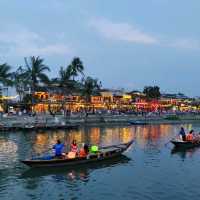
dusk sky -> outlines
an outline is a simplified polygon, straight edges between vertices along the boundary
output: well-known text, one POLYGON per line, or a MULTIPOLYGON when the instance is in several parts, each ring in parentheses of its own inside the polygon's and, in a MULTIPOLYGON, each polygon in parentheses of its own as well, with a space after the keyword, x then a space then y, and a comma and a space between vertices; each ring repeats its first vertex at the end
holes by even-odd
POLYGON ((102 81, 104 87, 109 88, 123 88, 131 90, 142 89, 146 85, 159 85, 162 92, 182 92, 188 95, 195 96, 200 96, 200 81, 199 77, 200 71, 200 27, 199 23, 200 15, 200 0, 194 0, 123 0, 119 1, 113 0, 9 0, 0 0, 0 63, 6 62, 11 65, 16 67, 24 64, 24 57, 33 55, 45 58, 45 63, 52 69, 51 76, 55 76, 60 66, 67 66, 73 57, 77 56, 81 58, 85 66, 87 74, 95 77, 102 81))

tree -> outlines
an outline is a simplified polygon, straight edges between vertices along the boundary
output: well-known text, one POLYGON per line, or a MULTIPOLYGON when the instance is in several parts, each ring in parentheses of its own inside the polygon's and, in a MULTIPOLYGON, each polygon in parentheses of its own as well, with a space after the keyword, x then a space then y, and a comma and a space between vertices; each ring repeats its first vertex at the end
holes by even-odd
POLYGON ((56 78, 53 78, 51 81, 52 86, 56 85, 61 89, 62 93, 62 94, 67 93, 71 93, 73 91, 75 84, 76 81, 71 80, 72 75, 71 70, 68 65, 68 67, 66 68, 60 67, 59 74, 60 75, 56 78))
POLYGON ((83 78, 82 89, 82 93, 86 100, 86 102, 90 102, 91 98, 91 95, 95 95, 95 94, 99 93, 99 91, 101 87, 101 82, 98 81, 98 79, 93 79, 93 78, 88 76, 88 78, 87 76, 84 80, 83 78))
POLYGON ((13 74, 13 84, 15 87, 17 93, 18 93, 20 101, 21 102, 25 94, 25 92, 28 88, 27 86, 29 82, 29 80, 27 78, 25 69, 24 69, 20 66, 13 74))
MULTIPOLYGON (((10 72, 11 68, 11 66, 10 66, 6 63, 2 64, 0 66, 0 85, 1 83, 0 88, 0 96, 1 98, 2 96, 2 86, 12 86, 13 82, 12 81, 12 73, 10 72)), ((8 110, 8 105, 7 100, 2 100, 2 97, 0 100, 1 103, 3 103, 3 110, 6 111, 8 110)))
POLYGON ((25 71, 26 76, 29 81, 29 83, 31 90, 32 98, 36 90, 40 85, 41 84, 45 84, 49 83, 49 79, 45 72, 50 71, 50 68, 44 64, 44 59, 43 59, 39 57, 35 57, 33 56, 29 58, 30 59, 25 58, 25 62, 26 72, 25 71))
POLYGON ((79 74, 80 73, 82 75, 84 75, 83 70, 84 72, 84 67, 82 61, 79 59, 81 58, 75 57, 72 61, 70 65, 68 67, 69 72, 70 70, 71 75, 73 78, 74 81, 76 76, 77 77, 79 74))
POLYGON ((145 94, 146 94, 147 99, 156 99, 160 98, 161 94, 160 92, 160 88, 157 86, 145 86, 143 92, 145 94))
POLYGON ((62 66, 60 69, 59 74, 59 83, 61 87, 68 87, 70 85, 72 74, 70 67, 68 66, 65 70, 62 66))
POLYGON ((10 72, 11 68, 11 66, 10 66, 6 63, 2 64, 0 66, 0 83, 3 85, 8 86, 12 86, 12 73, 10 72))

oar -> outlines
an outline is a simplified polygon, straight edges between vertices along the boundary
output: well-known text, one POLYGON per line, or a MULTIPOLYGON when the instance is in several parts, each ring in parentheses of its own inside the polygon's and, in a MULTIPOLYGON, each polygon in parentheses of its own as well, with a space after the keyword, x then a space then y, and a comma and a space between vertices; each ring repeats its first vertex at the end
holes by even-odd
POLYGON ((172 141, 168 141, 165 145, 164 143, 164 146, 167 147, 167 145, 172 141))
POLYGON ((40 153, 36 153, 36 151, 34 155, 32 151, 31 153, 31 157, 44 155, 48 153, 50 153, 48 152, 54 148, 52 147, 53 148, 48 148, 48 149, 40 153))

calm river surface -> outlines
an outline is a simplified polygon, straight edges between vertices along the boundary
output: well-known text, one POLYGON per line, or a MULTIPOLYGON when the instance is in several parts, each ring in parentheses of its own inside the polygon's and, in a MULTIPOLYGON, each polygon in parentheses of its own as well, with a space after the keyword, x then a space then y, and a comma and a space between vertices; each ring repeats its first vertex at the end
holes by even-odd
MULTIPOLYGON (((178 199, 185 200, 191 199, 195 200, 199 199, 200 193, 200 149, 195 149, 185 152, 172 152, 172 144, 167 144, 171 137, 175 136, 181 126, 177 125, 153 125, 151 126, 113 127, 95 127, 81 128, 78 130, 64 131, 32 132, 0 133, 0 200, 30 200, 64 200, 68 199, 77 200, 94 200, 98 199, 111 200, 119 199, 126 200, 152 200, 158 199, 161 200, 178 199), (134 145, 126 152, 124 157, 96 165, 97 164, 73 168, 47 169, 39 169, 32 170, 20 163, 19 160, 31 155, 32 152, 37 153, 41 153, 47 150, 55 143, 57 138, 70 142, 75 138, 78 143, 87 142, 95 144, 104 145, 117 144, 122 142, 126 142, 133 138, 135 139, 134 145)), ((189 124, 184 127, 188 129, 192 128, 196 131, 200 132, 200 124, 193 125, 189 124)))

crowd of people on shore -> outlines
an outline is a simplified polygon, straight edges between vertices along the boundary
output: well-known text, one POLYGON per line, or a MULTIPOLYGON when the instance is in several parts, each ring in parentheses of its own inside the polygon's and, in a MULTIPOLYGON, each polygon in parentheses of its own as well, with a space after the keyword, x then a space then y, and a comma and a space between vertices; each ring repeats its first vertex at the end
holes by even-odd
POLYGON ((156 110, 152 111, 143 109, 129 108, 115 108, 111 109, 107 108, 99 108, 97 109, 93 107, 83 108, 79 108, 71 110, 72 109, 57 108, 56 110, 52 110, 50 109, 45 111, 45 110, 39 112, 33 111, 29 109, 23 109, 10 107, 7 112, 0 111, 0 116, 4 117, 9 116, 25 116, 48 115, 54 116, 58 115, 62 115, 66 117, 74 116, 85 117, 86 117, 90 115, 128 115, 143 116, 147 117, 156 116, 161 116, 173 114, 179 115, 190 114, 200 114, 200 112, 198 111, 183 111, 163 110, 156 110))

